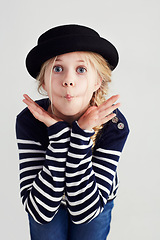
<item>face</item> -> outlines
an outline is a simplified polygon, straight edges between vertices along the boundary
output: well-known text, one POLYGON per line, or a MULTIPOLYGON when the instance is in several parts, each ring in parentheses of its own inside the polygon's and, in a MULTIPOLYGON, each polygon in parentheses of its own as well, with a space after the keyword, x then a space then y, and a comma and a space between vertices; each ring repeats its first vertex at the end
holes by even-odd
POLYGON ((95 69, 90 62, 86 60, 84 53, 76 52, 72 52, 74 53, 69 53, 57 56, 54 66, 52 60, 46 68, 44 79, 44 83, 43 87, 47 92, 50 99, 53 105, 55 115, 60 118, 64 120, 68 120, 72 117, 72 121, 77 119, 86 111, 89 106, 90 101, 94 92, 100 87, 101 83, 100 77, 95 69))

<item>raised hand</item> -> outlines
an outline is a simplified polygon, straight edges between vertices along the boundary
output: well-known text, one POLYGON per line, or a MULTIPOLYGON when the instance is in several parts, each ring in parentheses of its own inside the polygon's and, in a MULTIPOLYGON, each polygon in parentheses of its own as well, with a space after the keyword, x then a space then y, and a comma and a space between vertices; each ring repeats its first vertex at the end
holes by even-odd
POLYGON ((54 124, 58 122, 58 121, 62 121, 62 120, 57 118, 57 117, 52 114, 50 114, 41 107, 35 102, 26 94, 24 94, 23 97, 24 97, 23 101, 28 107, 28 108, 33 115, 36 119, 42 122, 48 127, 49 127, 54 124))
POLYGON ((101 126, 100 125, 105 123, 112 119, 112 118, 116 116, 117 115, 112 112, 115 110, 120 106, 120 103, 114 104, 118 99, 119 97, 119 95, 114 95, 98 107, 94 106, 90 107, 80 118, 78 121, 79 126, 83 129, 86 130, 90 130, 97 126, 101 126))

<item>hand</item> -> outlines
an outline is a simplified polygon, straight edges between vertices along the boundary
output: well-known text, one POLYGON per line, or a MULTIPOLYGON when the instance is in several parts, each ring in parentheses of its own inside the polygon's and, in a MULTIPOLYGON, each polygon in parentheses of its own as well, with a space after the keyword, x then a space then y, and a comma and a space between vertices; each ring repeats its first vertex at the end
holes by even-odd
POLYGON ((112 112, 115 110, 120 106, 120 103, 114 104, 118 99, 119 97, 119 95, 114 95, 116 96, 113 96, 100 105, 99 107, 93 106, 89 108, 88 109, 80 118, 78 121, 79 126, 84 130, 90 130, 97 126, 99 126, 107 122, 117 115, 112 112))
POLYGON ((50 114, 41 107, 35 102, 26 94, 22 95, 24 96, 23 102, 28 106, 28 108, 33 115, 36 119, 42 122, 48 127, 49 127, 54 124, 58 122, 58 121, 62 121, 62 120, 57 118, 57 117, 52 114, 50 114))

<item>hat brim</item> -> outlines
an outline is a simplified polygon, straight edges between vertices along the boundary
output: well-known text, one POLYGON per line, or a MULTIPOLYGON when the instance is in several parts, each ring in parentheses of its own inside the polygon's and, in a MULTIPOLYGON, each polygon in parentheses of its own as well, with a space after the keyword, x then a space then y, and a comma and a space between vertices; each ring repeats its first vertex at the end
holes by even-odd
POLYGON ((31 50, 28 54, 26 58, 26 66, 29 73, 33 78, 37 77, 40 71, 42 64, 49 59, 59 55, 71 52, 82 51, 89 51, 97 53, 103 56, 104 59, 109 63, 111 70, 115 69, 118 63, 119 59, 118 53, 115 47, 110 42, 103 38, 94 36, 82 36, 77 35, 73 36, 68 35, 68 36, 56 38, 38 45, 31 50))

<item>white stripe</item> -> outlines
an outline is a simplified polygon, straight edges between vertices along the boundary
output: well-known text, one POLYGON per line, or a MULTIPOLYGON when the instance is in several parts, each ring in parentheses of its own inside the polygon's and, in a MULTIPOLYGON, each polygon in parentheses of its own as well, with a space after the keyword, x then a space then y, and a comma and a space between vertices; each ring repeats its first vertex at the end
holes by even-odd
POLYGON ((89 208, 90 210, 92 206, 93 207, 99 200, 99 194, 96 199, 89 205, 87 205, 84 209, 77 211, 74 212, 69 209, 69 211, 73 217, 74 216, 79 215, 89 210, 89 208))
POLYGON ((92 156, 95 158, 99 160, 106 161, 104 162, 110 163, 116 166, 118 165, 118 162, 114 160, 102 157, 96 156, 92 156))
POLYGON ((43 207, 48 211, 52 212, 56 212, 58 207, 59 206, 55 207, 51 207, 47 205, 43 202, 37 197, 35 197, 37 203, 41 205, 43 207))
POLYGON ((97 216, 102 212, 104 208, 101 208, 99 207, 96 212, 93 216, 89 221, 89 222, 93 220, 95 217, 96 219, 96 215, 97 216))
POLYGON ((20 184, 25 181, 31 179, 33 179, 34 180, 37 175, 29 175, 31 176, 27 176, 22 178, 21 177, 20 184))
POLYGON ((116 186, 110 194, 108 198, 109 200, 115 198, 117 195, 117 190, 116 193, 113 194, 114 191, 118 189, 119 185, 120 184, 116 185, 116 186))
POLYGON ((22 187, 20 192, 21 194, 23 190, 27 188, 27 191, 31 189, 32 187, 32 183, 27 185, 26 185, 22 187))
POLYGON ((61 172, 65 172, 65 168, 63 167, 59 167, 49 166, 49 169, 53 171, 61 172))
POLYGON ((109 196, 110 192, 107 188, 102 185, 98 183, 97 184, 98 188, 102 190, 108 194, 109 196))
POLYGON ((95 173, 95 176, 110 184, 111 185, 112 185, 112 181, 108 178, 103 175, 99 174, 100 173, 95 173))
MULTIPOLYGON (((117 192, 113 194, 113 191, 112 191, 109 196, 108 198, 109 200, 112 199, 117 196, 117 192)), ((117 188, 114 189, 114 191, 119 188, 118 187, 117 185, 117 188)))
POLYGON ((48 175, 52 177, 52 175, 49 170, 49 169, 44 166, 43 167, 43 171, 48 175))
POLYGON ((66 177, 74 177, 78 175, 83 175, 88 169, 92 167, 92 162, 90 162, 87 168, 80 171, 79 171, 72 173, 66 173, 66 177))
POLYGON ((115 173, 113 170, 112 170, 100 164, 93 162, 92 165, 107 172, 113 175, 114 177, 115 173))
POLYGON ((37 170, 40 169, 38 170, 42 169, 43 166, 30 166, 32 167, 27 167, 20 170, 20 174, 27 171, 37 170))
POLYGON ((47 155, 46 154, 46 159, 49 160, 59 162, 65 162, 66 160, 66 158, 58 158, 57 156, 57 158, 47 155))
MULTIPOLYGON (((28 204, 28 199, 26 199, 24 203, 25 209, 26 210, 27 210, 32 217, 33 217, 36 222, 40 223, 33 214, 28 204)), ((31 193, 30 192, 30 194, 31 194, 31 193)))
POLYGON ((69 151, 68 150, 68 148, 61 148, 57 149, 56 147, 56 149, 54 148, 50 145, 49 144, 48 149, 54 153, 61 153, 69 151))
POLYGON ((60 177, 56 177, 52 176, 51 172, 49 171, 51 170, 46 169, 48 168, 43 167, 44 173, 45 171, 48 175, 52 177, 53 181, 58 182, 64 182, 65 180, 65 178, 60 177))
MULTIPOLYGON (((41 211, 40 213, 40 211, 32 196, 30 191, 30 199, 31 201, 33 206, 41 218, 48 222, 50 222, 51 221, 53 217, 49 217, 51 218, 45 216, 41 211)), ((33 212, 32 215, 33 217, 33 212)))
POLYGON ((63 129, 56 134, 54 134, 50 136, 49 135, 49 139, 53 138, 57 138, 66 132, 70 131, 70 129, 71 128, 67 127, 63 129))
POLYGON ((70 168, 78 168, 79 166, 91 161, 92 157, 92 156, 89 157, 84 159, 79 162, 78 164, 66 162, 66 166, 70 168))
POLYGON ((95 211, 85 217, 86 217, 79 221, 73 221, 75 224, 81 224, 85 222, 89 219, 91 218, 91 220, 90 221, 93 219, 95 214, 96 214, 96 216, 99 214, 100 211, 99 211, 99 209, 94 211, 95 211), (97 214, 97 211, 98 211, 98 214, 97 214), (92 218, 91 217, 92 217, 92 218))
POLYGON ((61 203, 62 204, 66 206, 66 200, 62 200, 61 203))
POLYGON ((85 141, 89 141, 90 139, 90 137, 85 137, 81 135, 73 133, 74 132, 71 132, 71 136, 75 138, 77 138, 85 141))
MULTIPOLYGON (((23 206, 24 204, 25 211, 26 209, 28 198, 25 199, 27 200, 25 200, 23 206)), ((22 200, 24 197, 25 196, 22 196, 22 200)))
POLYGON ((53 191, 56 192, 62 192, 64 189, 64 187, 55 187, 50 183, 45 180, 41 175, 40 173, 39 175, 39 179, 42 183, 53 191))
MULTIPOLYGON (((83 130, 84 132, 89 133, 94 133, 94 132, 93 128, 92 130, 83 130)), ((80 129, 79 123, 78 125, 78 121, 76 121, 76 123, 80 129)))
POLYGON ((37 223, 41 224, 36 218, 33 214, 28 204, 28 202, 26 207, 28 211, 33 218, 37 223))
POLYGON ((93 169, 90 174, 91 175, 88 175, 83 178, 79 181, 76 182, 66 183, 67 187, 72 187, 80 185, 81 183, 87 180, 89 180, 89 179, 94 173, 93 169))
POLYGON ((65 178, 59 177, 57 177, 53 176, 53 181, 58 182, 64 182, 65 180, 65 178))
POLYGON ((17 139, 17 143, 26 144, 30 144, 37 145, 41 146, 41 143, 39 142, 29 140, 17 139))
POLYGON ((102 153, 114 155, 119 156, 121 155, 121 152, 119 151, 111 150, 107 150, 102 148, 99 148, 95 150, 98 151, 102 153))
MULTIPOLYGON (((115 176, 114 176, 112 185, 112 189, 115 189, 115 176)), ((111 194, 111 193, 110 192, 110 194, 111 194)))
POLYGON ((65 143, 70 141, 70 137, 68 138, 58 140, 58 142, 53 140, 50 141, 51 145, 53 143, 59 143, 57 144, 61 143, 65 143))
POLYGON ((44 191, 34 182, 33 185, 34 188, 42 195, 46 198, 50 200, 50 201, 59 202, 61 199, 61 197, 57 198, 58 197, 53 197, 44 191))
POLYGON ((36 157, 34 158, 26 158, 20 159, 20 164, 28 162, 37 161, 43 161, 46 159, 43 157, 39 158, 41 157, 36 157))
MULTIPOLYGON (((104 202, 105 205, 107 203, 107 199, 103 196, 101 191, 100 190, 99 188, 99 194, 101 199, 102 197, 102 201, 104 202)), ((101 212, 103 209, 102 207, 101 212)), ((98 185, 97 184, 97 186, 98 186, 98 185)))
POLYGON ((49 168, 49 170, 44 167, 43 168, 44 172, 45 172, 50 176, 52 177, 53 181, 58 182, 64 182, 65 180, 65 178, 63 177, 58 177, 52 176, 52 174, 50 172, 50 166, 48 166, 49 168))
POLYGON ((79 155, 81 154, 76 154, 69 152, 68 151, 68 156, 74 158, 83 159, 84 158, 86 154, 83 154, 79 155))
POLYGON ((71 202, 68 200, 68 203, 71 205, 69 206, 74 206, 82 204, 94 195, 97 190, 97 189, 96 185, 94 189, 92 192, 82 199, 77 201, 71 202))
POLYGON ((76 196, 84 192, 88 189, 93 185, 93 181, 91 182, 90 183, 86 185, 86 187, 77 191, 73 192, 71 192, 67 191, 67 195, 70 196, 76 196))
POLYGON ((91 147, 92 146, 92 142, 90 141, 91 142, 87 145, 81 145, 75 144, 71 142, 70 145, 72 147, 78 149, 86 149, 91 147))
POLYGON ((44 153, 45 155, 46 151, 42 150, 41 150, 27 149, 21 149, 20 148, 19 153, 44 153))
POLYGON ((87 133, 92 133, 90 134, 94 133, 94 132, 93 128, 92 130, 82 130, 87 133))

